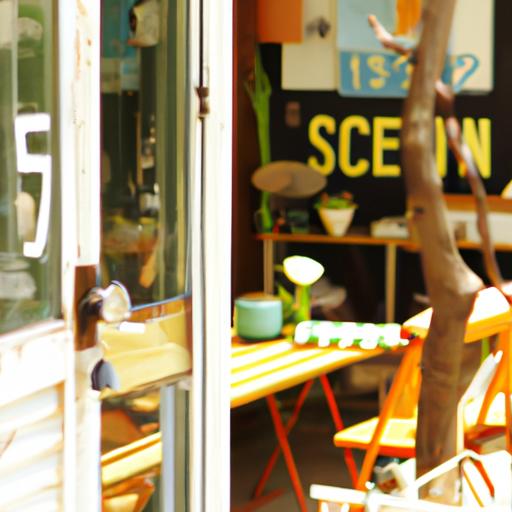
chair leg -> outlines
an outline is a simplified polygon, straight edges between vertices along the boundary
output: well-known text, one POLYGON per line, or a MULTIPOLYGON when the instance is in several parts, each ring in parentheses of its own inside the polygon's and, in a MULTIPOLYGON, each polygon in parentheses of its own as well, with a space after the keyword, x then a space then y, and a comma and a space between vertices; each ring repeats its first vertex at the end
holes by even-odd
POLYGON ((512 385, 511 380, 512 378, 510 366, 512 362, 510 352, 510 344, 512 341, 512 333, 508 332, 508 343, 507 347, 504 351, 503 356, 505 367, 505 375, 506 375, 504 388, 505 412, 505 423, 506 441, 507 451, 512 454, 512 414, 511 399, 512 385))
MULTIPOLYGON (((320 380, 329 408, 334 423, 337 431, 340 431, 344 429, 344 425, 336 401, 335 396, 327 376, 325 375, 320 375, 320 380)), ((344 459, 354 487, 357 483, 357 469, 351 448, 344 448, 344 459)))
POLYGON ((367 481, 369 481, 374 464, 379 452, 380 444, 383 435, 388 422, 392 416, 396 405, 402 391, 418 364, 421 356, 421 342, 417 341, 412 343, 408 346, 398 369, 392 385, 379 417, 375 430, 370 443, 366 451, 356 487, 357 490, 365 490, 367 481))
POLYGON ((509 332, 507 331, 499 336, 498 350, 502 350, 502 359, 499 364, 495 374, 490 383, 483 400, 477 420, 477 424, 485 424, 486 419, 491 405, 499 391, 505 389, 506 383, 507 364, 505 360, 505 355, 508 351, 507 346, 509 342, 509 332))

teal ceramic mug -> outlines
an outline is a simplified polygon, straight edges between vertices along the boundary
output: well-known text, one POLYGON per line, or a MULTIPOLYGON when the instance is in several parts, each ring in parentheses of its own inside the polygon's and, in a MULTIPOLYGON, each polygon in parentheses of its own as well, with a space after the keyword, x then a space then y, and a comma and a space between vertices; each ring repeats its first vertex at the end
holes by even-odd
POLYGON ((258 293, 244 295, 235 300, 234 324, 237 335, 243 339, 253 341, 265 340, 275 338, 279 336, 281 332, 283 322, 282 313, 282 303, 280 299, 271 295, 267 295, 258 293))

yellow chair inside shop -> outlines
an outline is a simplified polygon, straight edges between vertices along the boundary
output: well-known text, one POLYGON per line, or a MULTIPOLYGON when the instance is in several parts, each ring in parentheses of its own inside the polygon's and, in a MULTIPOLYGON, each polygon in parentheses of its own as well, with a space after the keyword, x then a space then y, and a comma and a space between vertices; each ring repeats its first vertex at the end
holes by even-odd
MULTIPOLYGON (((378 416, 344 429, 334 435, 334 445, 343 448, 360 449, 366 451, 356 487, 361 490, 365 488, 366 483, 370 478, 377 455, 383 455, 401 458, 410 458, 415 456, 416 415, 420 384, 420 364, 422 345, 428 331, 433 310, 430 308, 406 321, 403 326, 406 331, 416 336, 405 350, 391 387, 378 416)), ((465 343, 472 343, 499 334, 503 340, 508 339, 512 323, 512 316, 510 305, 500 291, 495 288, 488 288, 479 292, 466 328, 465 343)), ((508 348, 508 344, 503 341, 501 347, 508 348)), ((484 398, 484 405, 489 401, 484 398)), ((503 369, 502 374, 508 373, 503 369)), ((486 396, 492 391, 490 388, 486 396)), ((509 359, 504 356, 502 360, 509 359)))

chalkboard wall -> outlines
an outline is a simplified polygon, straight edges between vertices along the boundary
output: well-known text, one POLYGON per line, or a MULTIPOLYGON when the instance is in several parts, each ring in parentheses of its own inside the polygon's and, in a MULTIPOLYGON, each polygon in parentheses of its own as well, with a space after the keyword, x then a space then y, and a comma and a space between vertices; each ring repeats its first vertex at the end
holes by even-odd
MULTIPOLYGON (((266 44, 261 47, 264 66, 271 80, 273 91, 271 98, 271 154, 273 160, 289 159, 307 162, 311 156, 322 157, 310 141, 308 130, 311 119, 320 114, 334 117, 337 127, 348 116, 362 116, 373 126, 374 117, 400 117, 403 101, 398 99, 371 99, 342 97, 336 92, 300 91, 283 91, 280 86, 281 45, 266 44), (286 120, 291 108, 294 119, 293 126, 286 120)), ((254 143, 249 137, 255 136, 253 115, 243 95, 242 80, 246 78, 247 65, 254 55, 251 51, 253 29, 247 29, 254 13, 254 1, 237 0, 235 12, 237 17, 235 27, 238 49, 235 74, 238 80, 235 88, 234 220, 233 239, 233 295, 261 287, 261 248, 247 233, 253 231, 252 217, 242 210, 257 208, 257 195, 250 185, 250 175, 258 164, 254 143), (254 270, 250 278, 246 275, 248 263, 254 270), (241 277, 240 258, 244 261, 245 268, 241 277)), ((499 194, 512 177, 512 43, 512 34, 509 28, 512 17, 512 2, 508 0, 496 0, 495 33, 495 86, 491 94, 472 96, 458 96, 456 104, 457 113, 460 118, 487 119, 491 120, 491 157, 490 176, 484 180, 488 194, 499 194)), ((361 315, 374 314, 383 294, 383 254, 377 250, 335 250, 319 246, 305 247, 292 246, 295 252, 300 251, 325 260, 329 271, 335 280, 345 285, 353 278, 347 270, 352 266, 355 273, 367 273, 365 278, 351 284, 352 295, 361 294, 360 305, 371 302, 371 307, 361 309, 361 315)), ((383 216, 403 214, 405 195, 402 177, 375 177, 371 171, 358 178, 348 177, 337 166, 328 177, 327 191, 351 190, 359 206, 353 224, 364 225, 383 216)), ((400 263, 401 293, 405 302, 409 302, 412 291, 422 291, 419 263, 417 256, 401 255, 400 263)), ((446 193, 468 193, 468 184, 459 175, 453 157, 448 156, 447 173, 444 181, 446 193)), ((372 136, 364 137, 354 133, 351 142, 352 159, 364 158, 372 161, 372 136)), ((482 274, 479 254, 468 252, 463 255, 475 270, 482 274)), ((511 259, 500 254, 503 273, 508 277, 512 277, 511 259)), ((385 152, 385 164, 398 164, 399 156, 397 151, 385 152)), ((338 131, 332 135, 322 134, 338 154, 338 131)), ((409 310, 407 305, 399 306, 399 315, 406 316, 409 310)), ((390 130, 389 136, 399 135, 390 130)))
MULTIPOLYGON (((314 156, 323 159, 308 137, 308 129, 311 119, 320 114, 330 116, 336 120, 336 127, 348 116, 360 116, 368 120, 371 128, 374 117, 400 117, 403 101, 399 99, 374 99, 341 97, 337 92, 299 91, 281 91, 281 45, 262 44, 262 53, 264 66, 271 80, 273 91, 271 98, 271 151, 273 160, 288 159, 307 162, 309 157, 314 156), (286 119, 290 106, 300 119, 299 126, 289 126, 286 119)), ((504 21, 512 15, 512 3, 502 0, 497 0, 496 11, 495 86, 492 94, 457 97, 456 105, 458 117, 474 119, 477 125, 479 119, 491 119, 491 176, 484 180, 488 194, 499 194, 512 177, 512 153, 510 149, 510 139, 512 132, 512 73, 510 69, 512 58, 512 38, 504 21)), ((360 207, 354 223, 364 224, 373 219, 387 215, 404 213, 404 192, 402 177, 374 177, 371 170, 363 176, 356 178, 345 176, 337 166, 328 177, 328 191, 345 190, 353 192, 360 207)), ((448 155, 447 175, 444 181, 446 193, 468 193, 467 181, 460 177, 452 156, 448 155)), ((351 152, 355 161, 359 158, 372 159, 372 136, 360 136, 356 133, 351 139, 351 152)), ((339 130, 334 134, 323 136, 332 146, 337 156, 339 130)), ((386 164, 398 164, 399 156, 397 151, 387 151, 385 155, 386 164)), ((389 136, 398 136, 398 132, 389 131, 389 136)))

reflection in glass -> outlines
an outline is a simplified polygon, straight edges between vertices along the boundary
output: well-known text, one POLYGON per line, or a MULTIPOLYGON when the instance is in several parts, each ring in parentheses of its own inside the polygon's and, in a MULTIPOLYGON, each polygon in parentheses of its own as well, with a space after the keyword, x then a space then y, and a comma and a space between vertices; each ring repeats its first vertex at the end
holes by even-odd
MULTIPOLYGON (((145 466, 145 459, 150 460, 155 456, 147 453, 154 451, 154 445, 159 443, 159 408, 158 391, 130 399, 110 399, 102 405, 102 442, 101 446, 102 454, 116 453, 118 457, 125 455, 127 458, 137 453, 139 465, 145 466)), ((131 495, 137 495, 138 509, 147 512, 156 512, 161 510, 159 501, 160 467, 158 466, 145 467, 142 473, 135 470, 135 474, 129 477, 121 476, 122 480, 103 490, 103 501, 106 510, 111 502, 129 501, 131 495)))
MULTIPOLYGON (((101 100, 102 104, 102 242, 101 279, 104 286, 113 279, 125 284, 134 306, 142 306, 172 299, 190 292, 187 276, 188 243, 187 214, 188 175, 185 136, 187 129, 188 80, 187 13, 188 3, 184 0, 102 0, 101 100)), ((144 392, 137 388, 137 395, 111 397, 102 401, 102 451, 107 456, 113 449, 126 450, 136 441, 139 447, 159 436, 162 412, 159 391, 144 392)), ((133 493, 151 498, 141 509, 146 512, 159 510, 160 467, 151 467, 150 471, 142 471, 136 477, 123 480, 121 492, 117 487, 104 489, 103 500, 119 496, 128 489, 143 483, 133 493)), ((176 411, 175 427, 177 443, 182 451, 179 464, 184 467, 188 460, 186 433, 188 413, 176 411)), ((176 467, 175 489, 179 478, 185 479, 186 469, 176 467)), ((144 375, 148 383, 154 380, 150 360, 144 375)), ((184 482, 179 493, 185 497, 187 486, 184 482)), ((177 505, 176 510, 186 510, 185 506, 177 505)))
POLYGON ((48 220, 58 204, 52 189, 55 181, 52 176, 50 131, 53 107, 53 61, 52 0, 0 0, 0 16, 2 23, 0 34, 0 259, 0 333, 52 316, 58 304, 58 285, 50 286, 50 272, 58 263, 58 251, 49 241, 48 220))
POLYGON ((103 0, 102 7, 102 195, 103 202, 102 281, 118 280, 128 286, 134 305, 154 303, 187 292, 185 274, 187 250, 186 221, 186 177, 184 145, 178 145, 186 127, 185 109, 186 59, 176 59, 177 31, 167 29, 174 22, 175 12, 164 2, 147 1, 134 3, 128 0, 103 0))

